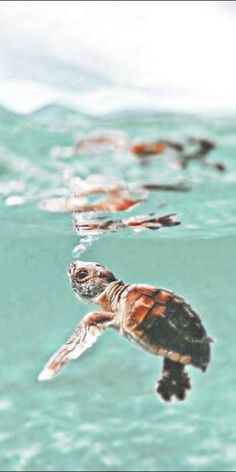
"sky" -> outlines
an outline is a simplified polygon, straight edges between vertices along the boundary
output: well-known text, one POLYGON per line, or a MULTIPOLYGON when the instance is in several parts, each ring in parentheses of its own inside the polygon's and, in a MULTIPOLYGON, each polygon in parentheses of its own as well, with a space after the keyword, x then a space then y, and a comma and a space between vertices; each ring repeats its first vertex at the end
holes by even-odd
POLYGON ((235 49, 236 43, 236 1, 138 1, 108 1, 0 1, 0 103, 21 112, 26 112, 53 101, 70 104, 91 112, 105 112, 115 109, 142 107, 147 108, 226 110, 236 110, 236 94, 234 90, 236 81, 235 49))

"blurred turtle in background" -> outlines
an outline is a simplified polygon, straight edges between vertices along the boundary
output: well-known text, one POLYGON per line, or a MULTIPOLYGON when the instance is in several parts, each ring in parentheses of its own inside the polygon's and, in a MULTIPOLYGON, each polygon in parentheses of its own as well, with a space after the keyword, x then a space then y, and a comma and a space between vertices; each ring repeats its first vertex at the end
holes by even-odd
POLYGON ((216 148, 216 143, 211 140, 204 138, 195 138, 191 137, 185 142, 178 142, 170 140, 163 140, 150 143, 141 142, 135 144, 130 147, 130 152, 138 157, 141 164, 143 165, 150 164, 150 156, 157 156, 165 153, 169 150, 174 150, 177 161, 182 169, 186 169, 190 163, 195 160, 200 161, 205 166, 216 169, 221 172, 226 171, 226 166, 221 162, 208 162, 206 159, 210 152, 216 148), (190 145, 190 151, 188 149, 190 145))
POLYGON ((83 235, 93 233, 97 234, 102 233, 109 231, 114 232, 124 229, 132 229, 136 232, 139 232, 147 230, 159 230, 160 228, 174 226, 181 224, 179 223, 181 222, 174 220, 175 214, 171 214, 160 216, 156 216, 154 213, 146 215, 138 215, 133 217, 115 220, 110 219, 108 220, 103 217, 99 217, 92 219, 82 219, 82 220, 75 215, 75 228, 77 232, 80 236, 83 235))
POLYGON ((191 161, 196 160, 201 161, 204 166, 210 167, 222 172, 226 170, 225 164, 218 162, 210 162, 206 160, 206 159, 210 152, 216 149, 216 143, 208 139, 201 139, 190 137, 187 142, 191 145, 196 146, 196 149, 189 153, 183 150, 179 152, 179 159, 181 167, 184 169, 188 166, 191 161))
POLYGON ((92 212, 96 213, 101 212, 113 212, 128 211, 140 203, 147 199, 150 191, 168 191, 185 192, 191 189, 184 181, 168 184, 164 184, 152 182, 148 183, 139 183, 129 184, 123 180, 110 181, 98 175, 92 180, 84 180, 78 177, 72 178, 69 184, 69 189, 68 196, 58 197, 52 197, 41 201, 39 205, 41 209, 52 212, 92 212), (93 201, 88 201, 88 197, 93 197, 93 201), (102 200, 99 195, 106 195, 102 200))

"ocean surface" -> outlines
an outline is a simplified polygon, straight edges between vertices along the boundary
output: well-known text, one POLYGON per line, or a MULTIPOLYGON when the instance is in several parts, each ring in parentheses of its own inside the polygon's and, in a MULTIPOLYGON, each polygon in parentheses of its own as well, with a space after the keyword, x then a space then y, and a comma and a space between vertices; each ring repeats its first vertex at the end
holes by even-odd
POLYGON ((235 287, 236 243, 236 118, 228 115, 154 114, 141 112, 92 117, 55 104, 45 107, 27 115, 20 115, 0 107, 0 153, 1 281, 0 353, 1 357, 0 410, 0 471, 34 471, 174 471, 236 471, 235 320, 236 292, 235 287), (148 283, 170 289, 185 297, 200 314, 208 332, 215 340, 212 350, 212 361, 206 375, 190 367, 193 389, 186 402, 163 404, 155 394, 155 385, 162 369, 162 360, 145 352, 108 330, 95 345, 51 382, 38 383, 37 376, 50 355, 63 343, 90 308, 79 302, 72 292, 66 271, 68 265, 75 257, 107 265, 120 278, 127 282, 148 283), (51 196, 66 195, 71 181, 76 176, 85 179, 99 175, 107 180, 122 179, 129 183, 155 182, 160 183, 184 182, 193 189, 188 192, 153 192, 144 203, 120 217, 156 212, 161 215, 174 212, 181 225, 150 232, 135 233, 129 230, 86 237, 75 233, 72 214, 44 212, 40 207, 40 201, 51 196), (178 169, 172 155, 153 158, 149 165, 143 166, 129 152, 102 148, 71 159, 55 157, 59 148, 70 147, 80 138, 92 133, 105 133, 113 130, 127 135, 130 141, 164 139, 182 140, 192 136, 214 139, 218 146, 210 155, 209 162, 222 161, 228 169, 222 173, 194 162, 185 170, 178 169))

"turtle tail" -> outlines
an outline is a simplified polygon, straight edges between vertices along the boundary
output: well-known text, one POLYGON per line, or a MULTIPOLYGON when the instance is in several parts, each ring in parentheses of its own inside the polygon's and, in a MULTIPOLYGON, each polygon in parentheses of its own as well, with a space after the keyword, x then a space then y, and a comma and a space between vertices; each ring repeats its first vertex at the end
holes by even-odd
POLYGON ((191 390, 191 385, 189 377, 185 370, 185 366, 179 362, 175 362, 165 358, 164 361, 162 376, 158 383, 157 388, 157 393, 161 396, 164 401, 171 401, 172 397, 176 397, 178 400, 183 401, 186 397, 187 390, 191 390))
POLYGON ((214 342, 214 340, 208 336, 207 335, 201 343, 196 343, 192 354, 192 363, 195 367, 199 368, 204 372, 206 372, 209 362, 210 364, 211 353, 210 344, 214 342))

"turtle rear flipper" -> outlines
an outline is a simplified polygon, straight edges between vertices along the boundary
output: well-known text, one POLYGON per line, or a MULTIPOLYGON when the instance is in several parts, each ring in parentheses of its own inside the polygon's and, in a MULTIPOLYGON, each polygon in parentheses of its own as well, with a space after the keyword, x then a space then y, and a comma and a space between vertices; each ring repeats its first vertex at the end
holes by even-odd
POLYGON ((158 383, 157 389, 157 393, 162 397, 164 401, 171 401, 172 397, 176 397, 178 400, 183 401, 186 397, 187 390, 191 390, 191 385, 189 377, 185 371, 185 366, 179 362, 175 362, 165 358, 162 376, 158 383))

